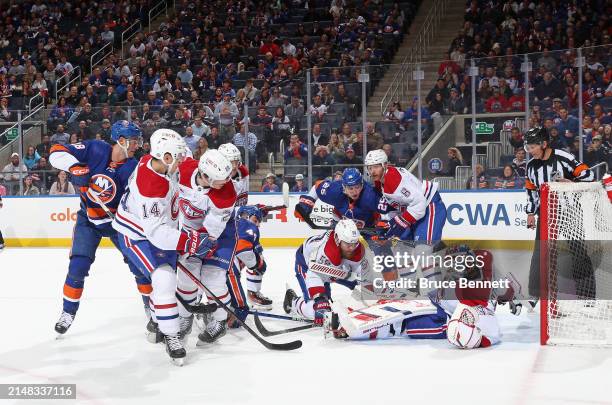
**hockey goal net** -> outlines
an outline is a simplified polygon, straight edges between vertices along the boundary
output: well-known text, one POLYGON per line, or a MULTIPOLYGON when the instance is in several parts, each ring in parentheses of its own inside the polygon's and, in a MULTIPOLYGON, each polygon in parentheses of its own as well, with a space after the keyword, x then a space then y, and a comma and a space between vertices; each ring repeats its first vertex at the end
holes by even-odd
POLYGON ((605 346, 612 345, 612 206, 601 183, 569 183, 555 182, 545 184, 541 190, 540 231, 541 343, 558 345, 605 346))

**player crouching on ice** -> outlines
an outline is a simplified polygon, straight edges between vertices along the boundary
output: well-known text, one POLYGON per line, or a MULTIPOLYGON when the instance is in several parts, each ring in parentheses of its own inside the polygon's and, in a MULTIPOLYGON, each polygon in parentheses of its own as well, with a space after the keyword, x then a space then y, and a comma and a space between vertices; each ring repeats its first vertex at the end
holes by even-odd
MULTIPOLYGON (((470 349, 495 345, 501 341, 501 335, 495 311, 494 301, 490 300, 492 290, 485 288, 461 288, 457 287, 453 290, 432 290, 427 294, 431 301, 415 300, 379 300, 376 304, 363 308, 348 311, 338 307, 338 313, 325 313, 324 325, 325 334, 332 333, 335 338, 356 340, 371 339, 380 339, 398 336, 405 336, 415 339, 446 339, 455 346, 462 349, 470 349)), ((490 252, 483 250, 472 251, 466 246, 452 246, 442 253, 446 256, 464 256, 471 255, 474 259, 478 256, 482 259, 481 266, 476 265, 461 272, 442 271, 444 279, 456 279, 464 277, 470 280, 491 280, 493 266, 490 252)), ((464 258, 460 263, 468 263, 464 258)))
POLYGON ((295 270, 297 279, 302 290, 303 296, 299 298, 292 289, 288 289, 285 296, 283 306, 286 313, 291 313, 309 319, 313 319, 315 323, 322 325, 325 313, 330 311, 330 283, 335 282, 353 289, 357 282, 351 280, 361 275, 362 267, 366 265, 365 254, 365 249, 359 240, 360 235, 356 225, 352 220, 345 219, 338 222, 333 231, 328 231, 324 234, 308 238, 298 249, 296 253, 295 270))

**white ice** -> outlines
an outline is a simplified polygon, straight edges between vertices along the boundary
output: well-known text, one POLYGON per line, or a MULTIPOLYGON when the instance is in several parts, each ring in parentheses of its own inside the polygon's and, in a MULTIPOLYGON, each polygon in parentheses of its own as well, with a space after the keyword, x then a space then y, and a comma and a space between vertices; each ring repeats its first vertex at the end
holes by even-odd
MULTIPOLYGON (((181 369, 170 363, 163 346, 148 343, 144 336, 145 321, 141 301, 130 273, 115 250, 101 248, 87 280, 81 306, 73 325, 62 339, 57 340, 53 327, 61 311, 62 288, 68 264, 68 249, 8 249, 0 255, 0 304, 4 314, 0 336, 0 383, 76 383, 78 400, 64 402, 83 404, 284 404, 288 405, 365 404, 480 404, 611 404, 612 349, 541 347, 538 343, 538 313, 514 316, 501 309, 500 320, 504 335, 504 342, 495 348, 461 351, 450 347, 446 341, 419 341, 400 338, 390 340, 361 343, 323 339, 321 330, 317 329, 269 338, 279 342, 301 338, 304 347, 294 352, 272 352, 264 348, 243 330, 232 330, 221 341, 203 349, 195 347, 197 328, 189 338, 187 363, 181 369)), ((274 312, 280 313, 286 281, 300 292, 293 273, 293 249, 268 249, 266 255, 269 264, 262 290, 275 301, 274 312)), ((271 329, 293 326, 293 322, 266 319, 264 323, 271 329)), ((334 293, 347 294, 340 286, 334 293)), ((14 401, 20 405, 29 401, 14 401)))

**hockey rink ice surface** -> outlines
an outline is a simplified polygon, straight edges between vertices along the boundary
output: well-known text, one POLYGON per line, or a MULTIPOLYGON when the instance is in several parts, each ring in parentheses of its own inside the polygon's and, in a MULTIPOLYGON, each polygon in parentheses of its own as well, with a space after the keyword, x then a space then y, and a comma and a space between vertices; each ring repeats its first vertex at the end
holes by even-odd
MULTIPOLYGON (((71 383, 77 385, 77 400, 49 401, 53 403, 90 404, 284 404, 288 405, 371 404, 612 404, 612 349, 594 349, 563 347, 540 347, 538 340, 538 313, 511 315, 504 306, 498 310, 504 341, 496 347, 467 351, 456 350, 445 341, 421 341, 398 338, 384 341, 354 342, 324 339, 320 328, 267 338, 277 342, 301 339, 304 347, 293 352, 273 352, 266 349, 243 330, 230 330, 221 341, 204 348, 195 348, 198 330, 195 325, 187 344, 188 356, 182 369, 172 365, 163 346, 148 343, 145 338, 145 317, 133 278, 115 249, 101 249, 87 279, 80 309, 70 330, 62 339, 57 339, 53 328, 61 310, 62 288, 68 264, 68 248, 16 249, 7 248, 0 256, 0 300, 3 316, 0 338, 0 383, 71 383)), ((265 253, 268 264, 262 291, 274 300, 274 313, 281 313, 286 281, 299 292, 293 269, 294 249, 267 249, 265 253)), ((261 318, 265 325, 274 330, 298 325, 292 322, 261 318)), ((338 286, 333 294, 348 300, 348 290, 338 286)), ((50 402, 15 400, 17 404, 50 402)))

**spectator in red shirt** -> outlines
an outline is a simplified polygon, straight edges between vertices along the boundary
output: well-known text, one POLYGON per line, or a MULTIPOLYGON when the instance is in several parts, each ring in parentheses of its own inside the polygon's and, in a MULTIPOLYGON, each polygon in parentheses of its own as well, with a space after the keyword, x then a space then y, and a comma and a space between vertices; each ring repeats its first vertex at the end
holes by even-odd
POLYGON ((513 94, 507 102, 507 111, 525 111, 525 101, 524 92, 518 87, 514 89, 513 94))
POLYGON ((269 51, 273 56, 275 58, 279 56, 281 52, 281 48, 276 44, 273 41, 273 40, 272 36, 268 36, 263 45, 260 46, 259 51, 260 54, 267 54, 269 51))
POLYGON ((490 113, 506 112, 508 100, 504 96, 500 94, 498 87, 493 87, 493 95, 486 100, 485 106, 485 110, 490 113))
POLYGON ((447 70, 447 68, 450 68, 452 74, 458 74, 461 70, 458 64, 450 58, 450 54, 447 52, 445 55, 445 60, 440 63, 438 70, 438 76, 442 76, 447 70))
POLYGON ((286 68, 291 67, 292 67, 294 72, 296 73, 298 72, 300 68, 300 64, 298 60, 296 59, 294 55, 290 54, 284 59, 283 63, 284 62, 286 68))

